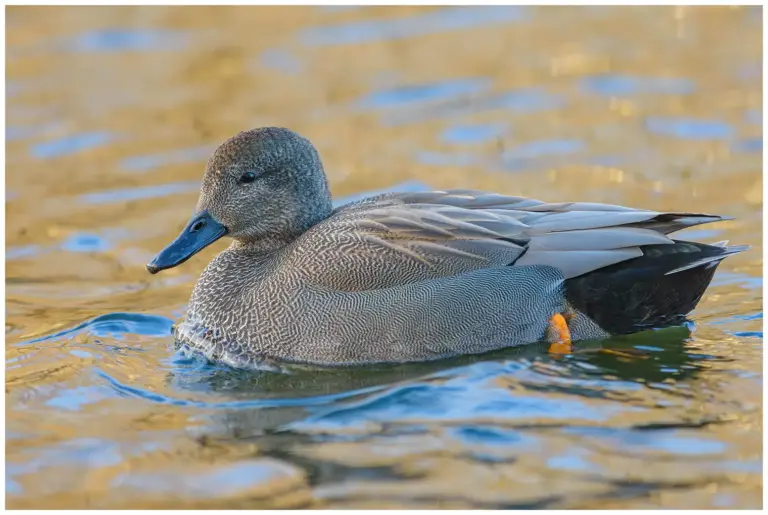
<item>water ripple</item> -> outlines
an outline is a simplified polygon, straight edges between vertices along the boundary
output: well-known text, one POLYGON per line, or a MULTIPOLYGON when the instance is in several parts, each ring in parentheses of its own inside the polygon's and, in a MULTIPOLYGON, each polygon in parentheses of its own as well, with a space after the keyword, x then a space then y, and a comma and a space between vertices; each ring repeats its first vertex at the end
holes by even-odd
POLYGON ((145 172, 163 166, 174 164, 189 163, 205 161, 211 154, 214 148, 209 145, 198 146, 161 153, 156 154, 132 156, 121 161, 120 166, 124 169, 135 172, 145 172))
POLYGON ((565 106, 565 100, 560 96, 535 88, 523 88, 499 93, 478 93, 470 95, 465 95, 423 106, 415 105, 405 109, 394 109, 392 113, 387 113, 384 119, 385 124, 394 126, 425 122, 438 119, 466 117, 486 111, 507 110, 520 114, 527 114, 559 108, 565 106))
POLYGON ((30 147, 30 154, 35 157, 41 159, 47 159, 65 156, 86 150, 102 146, 113 140, 114 136, 106 132, 89 132, 66 137, 56 140, 35 144, 30 147))
POLYGON ((46 341, 52 341, 62 338, 71 338, 82 332, 87 332, 96 336, 120 338, 127 334, 160 337, 167 337, 171 335, 171 328, 173 321, 167 318, 159 316, 135 313, 109 313, 94 318, 72 327, 56 333, 16 343, 15 346, 26 346, 46 341))
POLYGON ((451 144, 473 144, 486 142, 499 137, 507 131, 507 125, 499 123, 491 124, 457 125, 444 129, 441 135, 441 139, 445 142, 451 144))
POLYGON ((163 197, 174 194, 186 193, 199 191, 200 185, 199 181, 189 181, 150 186, 117 189, 85 194, 79 197, 81 201, 91 204, 100 204, 163 197))
POLYGON ((685 139, 701 140, 702 139, 727 139, 732 137, 734 131, 731 126, 722 121, 714 120, 704 120, 681 118, 674 118, 652 117, 646 119, 646 126, 649 131, 657 134, 685 139))
POLYGON ((344 24, 315 27, 302 30, 298 37, 303 44, 311 46, 345 45, 367 43, 378 41, 406 38, 447 31, 465 29, 481 26, 503 24, 522 21, 528 13, 524 7, 506 6, 485 7, 464 7, 439 9, 418 15, 391 19, 358 21, 344 24))
POLYGON ((383 109, 407 106, 414 103, 435 102, 445 101, 449 99, 482 91, 490 86, 490 80, 486 78, 461 78, 457 79, 438 81, 431 83, 397 87, 393 89, 373 92, 362 98, 357 104, 363 109, 383 109))
POLYGON ((323 406, 341 400, 356 397, 366 393, 378 391, 381 387, 375 387, 359 390, 327 395, 291 398, 267 399, 255 399, 217 402, 188 399, 181 399, 162 394, 146 389, 122 383, 104 371, 99 369, 95 373, 104 380, 117 392, 123 395, 161 404, 165 404, 177 406, 219 409, 252 409, 323 406))
POLYGON ((61 43, 61 47, 75 52, 114 52, 137 51, 180 50, 186 45, 186 34, 163 30, 129 29, 117 28, 87 31, 61 43))
MULTIPOLYGON (((335 406, 326 411, 309 417, 290 426, 295 431, 332 432, 336 429, 365 425, 371 422, 383 423, 423 421, 476 420, 489 416, 496 420, 592 421, 603 421, 621 411, 633 411, 639 408, 615 405, 594 405, 586 402, 584 397, 577 395, 567 398, 526 394, 524 390, 517 390, 512 393, 509 389, 492 385, 495 380, 511 369, 523 372, 526 366, 518 362, 497 363, 486 362, 455 370, 444 373, 457 376, 442 382, 432 381, 391 387, 382 392, 342 406, 335 406)), ((444 374, 436 374, 435 379, 444 374)))
POLYGON ((695 92, 695 84, 691 79, 664 77, 644 77, 608 74, 583 78, 581 82, 581 87, 588 91, 603 95, 616 96, 629 96, 641 94, 658 94, 687 95, 695 92))

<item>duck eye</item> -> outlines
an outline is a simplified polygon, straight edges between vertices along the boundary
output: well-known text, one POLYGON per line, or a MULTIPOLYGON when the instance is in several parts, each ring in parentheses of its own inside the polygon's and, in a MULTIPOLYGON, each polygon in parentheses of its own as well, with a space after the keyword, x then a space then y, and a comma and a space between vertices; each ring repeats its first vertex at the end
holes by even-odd
POLYGON ((239 181, 242 183, 249 183, 253 182, 256 178, 256 177, 255 173, 251 172, 247 172, 241 176, 239 181))

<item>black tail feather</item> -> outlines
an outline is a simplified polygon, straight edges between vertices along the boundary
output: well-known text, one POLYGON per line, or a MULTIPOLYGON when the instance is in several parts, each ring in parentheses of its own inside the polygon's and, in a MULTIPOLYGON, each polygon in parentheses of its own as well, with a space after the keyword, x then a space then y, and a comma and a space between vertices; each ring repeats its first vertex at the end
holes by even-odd
POLYGON ((653 327, 662 327, 678 325, 684 322, 685 318, 697 305, 711 281, 718 264, 727 256, 743 251, 748 247, 727 247, 724 242, 713 245, 675 240, 675 244, 650 245, 642 247, 643 256, 602 268, 566 281, 566 297, 573 307, 589 316, 604 329, 613 334, 626 334, 653 327))

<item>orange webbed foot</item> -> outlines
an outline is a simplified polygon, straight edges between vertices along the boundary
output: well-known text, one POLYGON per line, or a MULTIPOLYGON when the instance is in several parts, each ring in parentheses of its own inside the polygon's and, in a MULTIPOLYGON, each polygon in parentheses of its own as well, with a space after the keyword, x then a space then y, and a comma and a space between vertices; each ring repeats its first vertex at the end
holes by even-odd
POLYGON ((566 319, 563 314, 557 313, 549 319, 549 325, 547 330, 548 340, 551 344, 548 351, 553 354, 571 354, 573 350, 571 335, 566 319))

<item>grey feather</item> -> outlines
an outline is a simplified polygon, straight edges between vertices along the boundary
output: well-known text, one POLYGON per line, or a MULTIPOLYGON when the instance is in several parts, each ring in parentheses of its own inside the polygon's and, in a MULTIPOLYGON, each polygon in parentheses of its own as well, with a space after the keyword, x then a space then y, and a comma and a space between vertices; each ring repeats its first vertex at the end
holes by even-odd
POLYGON ((556 232, 538 235, 530 240, 528 248, 532 250, 557 250, 561 251, 582 250, 606 250, 654 244, 673 244, 673 241, 664 235, 650 230, 627 227, 612 227, 608 228, 600 228, 589 230, 577 230, 565 232, 556 232))
POLYGON ((616 226, 646 221, 654 217, 659 213, 638 211, 630 212, 579 211, 570 211, 568 212, 555 212, 539 218, 531 228, 531 233, 536 234, 551 232, 556 232, 616 226))
POLYGON ((514 266, 539 265, 545 265, 554 267, 560 270, 567 279, 579 276, 600 268, 606 267, 642 255, 642 251, 637 247, 606 250, 543 251, 529 251, 516 262, 514 266))

